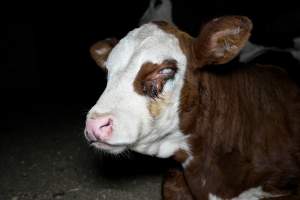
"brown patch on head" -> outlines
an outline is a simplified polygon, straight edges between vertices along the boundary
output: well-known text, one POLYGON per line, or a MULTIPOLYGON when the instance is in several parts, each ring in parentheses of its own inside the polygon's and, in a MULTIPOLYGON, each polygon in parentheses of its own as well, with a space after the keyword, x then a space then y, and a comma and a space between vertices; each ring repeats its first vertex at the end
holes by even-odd
POLYGON ((174 60, 165 60, 160 64, 156 64, 148 62, 142 65, 134 81, 134 88, 137 93, 142 95, 146 95, 152 98, 157 98, 162 91, 163 87, 167 80, 172 79, 174 78, 177 71, 177 62, 174 60))
POLYGON ((147 96, 151 98, 150 103, 148 107, 152 117, 156 117, 160 114, 164 107, 166 107, 169 103, 169 99, 165 93, 165 95, 161 95, 165 84, 167 81, 174 78, 177 71, 177 62, 174 60, 166 60, 159 64, 156 64, 148 62, 142 65, 135 79, 133 84, 135 90, 138 94, 147 96))

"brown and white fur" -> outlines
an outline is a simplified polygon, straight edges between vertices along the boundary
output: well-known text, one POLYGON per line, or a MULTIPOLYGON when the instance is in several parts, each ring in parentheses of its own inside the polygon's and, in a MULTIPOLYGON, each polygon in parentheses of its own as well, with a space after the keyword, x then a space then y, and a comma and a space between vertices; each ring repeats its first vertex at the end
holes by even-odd
POLYGON ((246 16, 225 16, 211 21, 202 28, 198 37, 194 38, 165 22, 154 22, 146 24, 130 32, 120 41, 110 39, 98 42, 90 48, 92 56, 100 67, 107 70, 107 87, 98 101, 87 114, 87 122, 86 137, 93 147, 117 154, 129 149, 145 154, 163 158, 171 157, 183 165, 181 169, 171 169, 166 178, 163 190, 164 199, 191 199, 212 200, 229 199, 236 200, 281 199, 299 199, 300 157, 300 90, 282 69, 270 66, 257 65, 228 67, 224 64, 233 59, 248 40, 253 25, 246 16), (89 126, 95 127, 93 123, 105 118, 109 118, 109 123, 98 128, 108 127, 97 136, 89 126))

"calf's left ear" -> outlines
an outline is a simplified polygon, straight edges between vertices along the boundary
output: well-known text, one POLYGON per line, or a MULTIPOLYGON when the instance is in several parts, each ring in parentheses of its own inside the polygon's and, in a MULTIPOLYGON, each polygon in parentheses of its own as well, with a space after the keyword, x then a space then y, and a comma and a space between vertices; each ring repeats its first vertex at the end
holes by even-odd
POLYGON ((196 60, 198 66, 202 66, 212 64, 223 64, 228 62, 234 58, 244 46, 250 37, 250 33, 252 29, 252 23, 250 19, 244 16, 226 16, 217 18, 207 23, 202 29, 199 35, 195 40, 193 44, 193 49, 196 60))
POLYGON ((109 54, 113 48, 118 42, 119 41, 115 38, 108 38, 108 39, 100 41, 91 46, 90 51, 90 53, 92 57, 96 62, 98 66, 99 66, 103 69, 106 70, 106 61, 109 55, 109 54))

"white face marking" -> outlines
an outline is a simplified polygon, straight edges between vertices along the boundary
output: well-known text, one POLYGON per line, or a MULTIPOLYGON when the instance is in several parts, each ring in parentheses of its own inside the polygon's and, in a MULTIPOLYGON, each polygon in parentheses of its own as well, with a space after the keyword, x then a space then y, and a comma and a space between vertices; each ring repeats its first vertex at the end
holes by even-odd
MULTIPOLYGON (((231 199, 232 200, 259 200, 265 198, 272 198, 284 196, 285 195, 273 195, 269 193, 263 191, 261 186, 258 187, 254 188, 251 188, 243 192, 238 196, 231 199)), ((209 200, 225 200, 223 199, 218 197, 212 194, 209 194, 209 200)))
MULTIPOLYGON (((186 57, 180 48, 178 39, 174 36, 163 31, 156 24, 146 24, 138 28, 133 30, 115 46, 108 57, 106 64, 108 71, 108 81, 107 86, 101 97, 89 112, 87 118, 91 117, 95 114, 109 114, 114 117, 112 137, 106 142, 113 145, 123 145, 131 149, 144 154, 155 155, 159 157, 170 157, 176 150, 181 149, 188 150, 188 146, 186 143, 186 138, 179 129, 179 117, 178 110, 181 90, 184 81, 183 79, 186 68, 186 57), (151 98, 138 94, 134 89, 133 83, 142 65, 147 62, 159 64, 167 59, 173 59, 177 61, 177 66, 178 70, 174 79, 167 82, 164 87, 162 94, 168 96, 170 100, 159 115, 154 118, 151 115, 148 108, 151 98)), ((122 148, 118 151, 109 148, 104 150, 114 153, 118 153, 123 150, 122 148)))

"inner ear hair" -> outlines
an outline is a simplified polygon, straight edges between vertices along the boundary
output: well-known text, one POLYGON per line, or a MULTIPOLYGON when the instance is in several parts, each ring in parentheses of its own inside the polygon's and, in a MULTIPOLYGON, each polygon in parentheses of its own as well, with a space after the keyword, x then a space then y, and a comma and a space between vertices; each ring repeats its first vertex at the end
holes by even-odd
POLYGON ((251 20, 247 17, 243 16, 226 16, 217 18, 207 23, 202 29, 199 35, 196 39, 193 45, 194 52, 198 65, 221 64, 227 63, 235 57, 244 46, 248 40, 250 36, 252 28, 252 24, 251 20))

